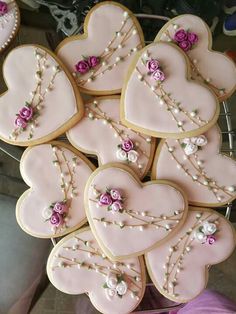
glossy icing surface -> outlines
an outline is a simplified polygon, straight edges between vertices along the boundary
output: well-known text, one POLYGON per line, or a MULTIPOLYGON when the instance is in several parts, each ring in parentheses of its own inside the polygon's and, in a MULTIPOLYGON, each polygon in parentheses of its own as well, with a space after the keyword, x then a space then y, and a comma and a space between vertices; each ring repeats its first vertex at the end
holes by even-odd
POLYGON ((157 151, 152 173, 154 178, 171 180, 177 184, 186 192, 189 202, 193 204, 200 204, 203 206, 220 206, 227 203, 236 197, 236 180, 235 176, 236 170, 236 161, 225 155, 219 154, 221 145, 221 134, 218 126, 214 126, 204 134, 207 140, 207 144, 201 147, 194 153, 187 155, 185 151, 183 141, 179 140, 176 141, 171 139, 163 140, 160 144, 157 151))
POLYGON ((35 146, 27 150, 22 159, 20 167, 22 176, 25 181, 31 188, 22 195, 17 204, 17 220, 23 230, 32 235, 37 237, 48 238, 68 233, 77 228, 86 221, 86 218, 83 201, 83 196, 85 185, 92 171, 91 167, 85 157, 82 158, 69 149, 61 146, 59 142, 56 145, 46 144, 35 146), (50 223, 50 219, 44 218, 44 212, 53 202, 60 202, 66 199, 69 209, 65 225, 61 225, 60 228, 56 228, 50 223))
POLYGON ((95 98, 85 105, 85 116, 78 124, 67 132, 67 136, 72 145, 81 150, 95 154, 99 157, 99 163, 102 165, 111 162, 121 162, 128 165, 141 177, 146 173, 150 165, 153 155, 154 145, 150 137, 131 130, 122 125, 120 121, 120 114, 119 110, 120 100, 118 96, 113 97, 109 97, 95 98), (123 161, 119 159, 119 155, 117 156, 119 148, 118 146, 127 139, 131 140, 135 146, 134 149, 138 154, 137 160, 129 163, 127 159, 123 161))
POLYGON ((219 109, 217 100, 211 91, 203 86, 192 81, 186 80, 187 67, 186 60, 183 53, 173 45, 165 43, 153 43, 142 50, 135 59, 129 70, 126 83, 122 91, 122 106, 124 123, 130 126, 152 135, 159 137, 165 137, 182 138, 189 134, 195 135, 200 134, 202 130, 210 127, 212 123, 216 121, 219 109), (159 84, 148 73, 147 62, 152 59, 158 60, 162 68, 165 75, 165 80, 159 84))
POLYGON ((47 272, 50 280, 55 287, 64 292, 70 294, 79 294, 87 292, 90 299, 94 306, 102 313, 107 314, 111 313, 111 309, 113 314, 122 314, 129 313, 136 308, 142 298, 145 287, 145 276, 142 258, 132 258, 127 260, 123 260, 122 263, 115 263, 103 256, 98 244, 89 228, 75 232, 60 241, 52 251, 49 257, 47 267, 47 272), (119 275, 123 272, 123 278, 128 288, 127 292, 120 297, 116 294, 109 297, 108 292, 109 289, 104 287, 108 275, 111 274, 119 275))
POLYGON ((196 16, 186 14, 173 19, 160 30, 155 40, 168 41, 173 41, 175 32, 179 29, 189 30, 197 34, 198 38, 198 41, 191 50, 187 51, 186 54, 189 58, 192 68, 192 74, 193 78, 201 82, 205 82, 219 98, 225 99, 231 95, 236 86, 236 68, 232 60, 222 53, 211 51, 212 39, 211 33, 208 27, 202 19, 196 16), (207 82, 209 78, 211 81, 207 82))
POLYGON ((63 69, 58 64, 54 58, 46 51, 36 46, 26 45, 14 49, 8 56, 4 64, 3 70, 5 79, 9 90, 0 96, 0 137, 4 140, 17 145, 27 145, 44 140, 48 140, 56 136, 54 132, 58 135, 67 129, 66 124, 78 113, 76 96, 71 83, 63 69), (18 128, 15 124, 16 115, 27 103, 33 108, 34 112, 33 118, 25 129, 18 128))
POLYGON ((208 265, 219 263, 228 258, 235 248, 235 233, 233 228, 227 220, 223 216, 212 210, 208 209, 194 208, 190 208, 186 221, 180 231, 162 245, 155 249, 149 252, 145 255, 149 273, 158 290, 170 299, 179 302, 187 302, 197 296, 205 287, 207 283, 208 273, 208 265), (206 222, 211 223, 214 229, 217 228, 215 234, 213 243, 201 243, 195 238, 196 230, 206 222))
POLYGON ((115 164, 109 164, 106 166, 100 167, 90 178, 86 186, 85 195, 85 205, 90 226, 105 254, 114 259, 120 259, 129 256, 140 255, 170 235, 172 231, 181 226, 182 218, 184 218, 186 213, 187 207, 184 197, 178 189, 164 182, 151 181, 142 186, 140 182, 129 172, 129 168, 115 164), (117 189, 121 193, 123 201, 122 205, 123 209, 119 211, 111 210, 106 206, 99 205, 99 198, 107 189, 117 189))
POLYGON ((142 48, 141 40, 141 36, 139 35, 140 27, 137 28, 138 21, 132 17, 130 11, 127 17, 125 7, 109 1, 99 4, 92 9, 88 15, 85 24, 87 25, 86 34, 81 37, 76 37, 62 42, 57 50, 58 55, 67 66, 71 73, 75 71, 75 65, 86 56, 93 56, 100 57, 100 64, 93 69, 94 74, 91 74, 91 71, 76 78, 79 85, 83 91, 92 92, 104 92, 114 93, 121 89, 126 71, 137 49, 142 48), (110 51, 105 51, 106 47, 110 51), (101 62, 105 62, 104 66, 101 62), (94 79, 88 81, 92 77, 94 79), (118 57, 122 60, 117 60, 118 57))

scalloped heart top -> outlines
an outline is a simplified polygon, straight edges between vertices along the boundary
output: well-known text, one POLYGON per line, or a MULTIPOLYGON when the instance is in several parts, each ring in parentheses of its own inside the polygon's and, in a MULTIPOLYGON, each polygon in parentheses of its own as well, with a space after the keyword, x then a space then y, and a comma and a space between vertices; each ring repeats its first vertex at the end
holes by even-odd
POLYGON ((6 48, 8 46, 15 36, 18 30, 20 23, 20 12, 16 3, 14 0, 4 0, 6 1, 1 1, 0 14, 0 52, 6 48))
POLYGON ((87 293, 92 303, 99 312, 106 314, 126 314, 131 312, 135 309, 142 299, 145 288, 145 271, 142 257, 123 260, 119 263, 110 261, 102 252, 97 242, 89 228, 84 228, 73 233, 62 239, 53 249, 49 256, 47 266, 47 273, 50 280, 55 287, 65 293, 72 294, 76 294, 87 293))
POLYGON ((154 139, 132 130, 123 126, 120 120, 120 113, 119 109, 120 103, 120 96, 104 96, 89 100, 85 105, 85 116, 78 124, 67 132, 67 136, 72 145, 78 149, 86 153, 96 154, 98 156, 99 164, 102 165, 111 162, 120 162, 128 165, 142 178, 146 174, 150 167, 152 162, 155 146, 154 139))
POLYGON ((3 72, 8 90, 0 96, 0 137, 2 140, 15 145, 27 146, 42 143, 52 139, 58 136, 74 125, 83 115, 83 106, 81 98, 76 86, 70 75, 58 59, 54 55, 45 48, 35 45, 24 45, 16 48, 9 53, 3 66, 3 72))
POLYGON ((119 164, 111 163, 97 169, 90 177, 86 185, 85 194, 85 204, 87 216, 90 226, 103 252, 111 259, 118 260, 132 256, 138 256, 151 249, 168 237, 179 228, 180 228, 186 216, 187 210, 187 204, 185 196, 181 190, 169 181, 162 180, 158 181, 150 181, 142 184, 137 176, 129 167, 119 164))
POLYGON ((20 165, 21 174, 26 183, 30 186, 29 190, 25 191, 19 199, 16 206, 16 214, 17 220, 22 229, 33 236, 43 238, 58 237, 68 233, 78 228, 86 222, 86 218, 83 201, 83 195, 86 183, 94 168, 87 158, 70 146, 59 142, 53 142, 48 144, 44 144, 28 148, 23 154, 20 165))
POLYGON ((220 100, 224 100, 232 95, 236 88, 236 68, 234 62, 228 57, 225 54, 218 52, 212 50, 212 36, 211 31, 206 23, 202 19, 197 16, 187 14, 185 15, 181 15, 174 18, 164 25, 157 35, 154 41, 163 41, 172 42, 182 48, 189 60, 191 67, 191 74, 193 78, 200 82, 203 82, 207 84, 217 96, 220 100))
POLYGON ((217 99, 210 89, 198 83, 188 79, 188 75, 189 65, 185 56, 180 49, 171 44, 163 43, 152 43, 144 48, 142 51, 138 52, 129 68, 125 83, 122 90, 121 105, 121 119, 124 124, 136 130, 155 137, 183 138, 187 136, 194 136, 202 133, 211 127, 217 120, 219 113, 219 105, 217 99))
POLYGON ((124 6, 112 1, 105 1, 94 6, 89 12, 85 20, 84 34, 71 37, 64 40, 60 43, 56 50, 58 55, 63 61, 74 76, 81 91, 85 93, 94 94, 102 94, 104 95, 120 93, 126 71, 137 50, 144 46, 144 42, 142 30, 137 20, 132 13, 124 6))
POLYGON ((210 209, 197 208, 191 207, 189 210, 186 221, 181 229, 171 238, 157 248, 147 253, 145 256, 148 272, 157 289, 166 297, 176 302, 187 302, 199 295, 205 288, 207 284, 209 266, 222 262, 230 256, 235 248, 236 241, 234 228, 223 216, 210 209))

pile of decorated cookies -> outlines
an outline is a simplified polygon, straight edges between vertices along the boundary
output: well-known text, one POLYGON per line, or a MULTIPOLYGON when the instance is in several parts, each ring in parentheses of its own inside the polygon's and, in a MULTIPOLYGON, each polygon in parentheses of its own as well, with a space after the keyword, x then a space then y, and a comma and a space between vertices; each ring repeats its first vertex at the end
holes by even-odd
POLYGON ((83 35, 65 39, 58 47, 55 54, 45 48, 33 44, 17 47, 8 54, 3 67, 3 72, 8 89, 0 98, 0 139, 14 145, 29 146, 24 153, 20 164, 21 174, 30 188, 18 200, 16 211, 17 220, 22 229, 33 236, 43 238, 55 238, 69 234, 58 242, 49 256, 47 270, 51 282, 61 291, 71 294, 88 293, 92 303, 102 313, 122 314, 132 312, 142 300, 145 289, 147 271, 156 287, 166 297, 177 302, 187 302, 198 295, 206 287, 209 266, 221 262, 231 254, 235 247, 235 234, 233 228, 225 218, 210 208, 224 205, 236 198, 236 162, 231 158, 220 153, 221 141, 221 132, 216 123, 219 116, 220 101, 227 99, 236 88, 236 70, 232 61, 224 55, 211 50, 211 35, 207 26, 200 18, 190 15, 180 15, 163 26, 153 43, 144 47, 144 39, 140 25, 131 12, 119 4, 110 1, 97 4, 86 17, 83 35), (99 165, 97 169, 81 152, 97 156, 99 165), (65 132, 71 145, 53 140, 65 132), (152 180, 145 183, 141 181, 152 168, 152 180), (85 102, 81 97, 80 92, 90 95, 85 102), (78 229, 88 222, 89 226, 78 229))

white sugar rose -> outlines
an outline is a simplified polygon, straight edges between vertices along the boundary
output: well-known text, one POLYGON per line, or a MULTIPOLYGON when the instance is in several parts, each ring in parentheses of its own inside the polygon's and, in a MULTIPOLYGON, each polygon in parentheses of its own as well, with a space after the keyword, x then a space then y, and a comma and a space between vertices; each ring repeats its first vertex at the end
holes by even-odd
POLYGON ((116 293, 116 291, 112 289, 108 289, 107 293, 109 297, 114 297, 114 296, 116 293))
POLYGON ((191 139, 189 138, 185 138, 181 141, 185 144, 187 144, 191 142, 191 139))
POLYGON ((186 155, 190 155, 196 153, 198 149, 197 145, 196 145, 192 143, 188 143, 185 147, 184 150, 186 154, 186 155))
POLYGON ((106 278, 106 283, 108 287, 108 288, 113 289, 115 289, 117 285, 118 280, 117 279, 116 275, 112 274, 109 274, 106 278))
POLYGON ((202 146, 206 145, 208 141, 207 140, 206 136, 202 135, 201 135, 197 137, 193 137, 191 138, 191 142, 197 145, 198 146, 202 146))
POLYGON ((213 223, 211 223, 207 221, 203 223, 203 231, 205 235, 211 235, 215 233, 217 229, 216 225, 213 223))
POLYGON ((128 157, 127 158, 127 153, 123 150, 122 149, 118 149, 116 153, 117 160, 118 159, 122 161, 126 161, 128 157))
POLYGON ((42 213, 43 218, 47 220, 51 218, 53 212, 51 208, 45 208, 42 213))
POLYGON ((128 160, 133 163, 135 163, 137 161, 139 154, 134 150, 130 150, 128 153, 128 160))
POLYGON ((116 287, 116 290, 118 294, 122 296, 126 294, 128 287, 125 281, 121 281, 116 287))
POLYGON ((202 232, 200 230, 196 230, 194 235, 197 240, 202 243, 205 243, 207 239, 207 235, 206 235, 202 232))

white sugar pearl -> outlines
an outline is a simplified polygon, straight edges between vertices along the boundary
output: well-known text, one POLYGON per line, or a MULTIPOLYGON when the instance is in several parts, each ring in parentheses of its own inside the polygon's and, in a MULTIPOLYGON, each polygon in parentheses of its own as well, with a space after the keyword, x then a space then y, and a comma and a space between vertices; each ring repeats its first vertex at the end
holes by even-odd
POLYGON ((134 46, 133 51, 136 52, 137 50, 136 46, 135 48, 134 46))
POLYGON ((117 32, 116 34, 119 38, 120 36, 121 38, 122 34, 121 32, 117 32))
POLYGON ((155 91, 156 87, 157 86, 151 86, 151 90, 154 91, 155 91))
POLYGON ((160 105, 164 105, 164 101, 162 100, 160 100, 160 105))
POLYGON ((140 226, 139 229, 141 231, 145 230, 144 229, 143 226, 140 226))
POLYGON ((177 125, 178 123, 178 126, 183 126, 183 122, 182 121, 178 121, 177 125))
POLYGON ((168 151, 171 152, 175 151, 174 150, 174 148, 172 147, 168 147, 168 151))
POLYGON ((151 138, 146 138, 146 140, 149 144, 151 142, 151 138))
POLYGON ((177 108, 175 108, 174 111, 174 113, 178 114, 179 113, 179 109, 177 108))
POLYGON ((110 50, 109 46, 108 48, 107 46, 105 49, 105 52, 109 52, 110 50))
POLYGON ((106 66, 107 64, 106 60, 105 62, 104 60, 102 63, 103 66, 106 66))
POLYGON ((123 17, 127 18, 129 15, 127 11, 126 11, 123 13, 123 17))
POLYGON ((192 111, 191 113, 190 111, 190 115, 191 117, 195 117, 196 116, 196 112, 192 111))
POLYGON ((211 80, 212 79, 208 78, 205 80, 209 83, 211 80))
POLYGON ((118 55, 116 58, 116 62, 119 62, 121 59, 118 55))
POLYGON ((143 79, 143 75, 139 74, 138 77, 138 78, 141 82, 143 79))
POLYGON ((132 32, 133 35, 136 35, 137 34, 137 30, 135 28, 132 32))
POLYGON ((201 160, 198 160, 197 163, 200 167, 203 163, 201 160))
POLYGON ((230 186, 227 188, 229 192, 234 192, 235 191, 235 187, 234 186, 230 186))
POLYGON ((197 59, 193 59, 193 63, 196 64, 197 63, 197 59))
POLYGON ((174 24, 173 27, 176 31, 178 29, 178 25, 176 24, 174 24))

